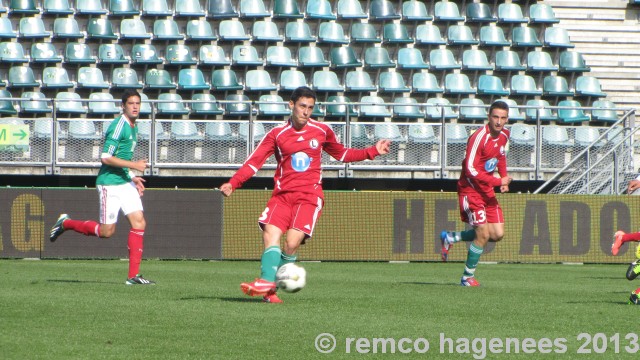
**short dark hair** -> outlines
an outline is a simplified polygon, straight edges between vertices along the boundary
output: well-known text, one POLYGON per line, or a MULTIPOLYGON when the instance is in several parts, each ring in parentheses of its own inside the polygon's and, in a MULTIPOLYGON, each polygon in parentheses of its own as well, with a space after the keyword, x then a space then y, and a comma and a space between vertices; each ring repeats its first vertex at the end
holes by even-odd
POLYGON ((499 100, 497 101, 496 101, 490 106, 489 111, 489 115, 495 109, 499 109, 504 110, 508 112, 509 110, 509 106, 506 102, 499 100))
POLYGON ((313 100, 316 101, 316 93, 310 88, 306 86, 302 86, 297 88, 293 91, 293 92, 290 99, 293 103, 298 102, 296 101, 302 97, 315 99, 313 100))
POLYGON ((130 97, 135 96, 141 99, 141 95, 135 90, 133 89, 126 89, 123 94, 122 97, 122 104, 124 105, 130 97))

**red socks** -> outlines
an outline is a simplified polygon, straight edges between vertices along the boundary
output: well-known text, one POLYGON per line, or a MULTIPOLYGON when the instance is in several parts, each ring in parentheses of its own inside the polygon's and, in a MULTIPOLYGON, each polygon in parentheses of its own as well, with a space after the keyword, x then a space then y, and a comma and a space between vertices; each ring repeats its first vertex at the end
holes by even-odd
POLYGON ((637 232, 633 233, 628 233, 622 236, 622 243, 633 241, 637 242, 640 241, 640 232, 637 232))
POLYGON ((76 220, 68 219, 63 222, 63 228, 66 230, 72 230, 85 235, 90 236, 94 236, 99 237, 99 232, 100 226, 97 222, 89 220, 86 221, 82 220, 76 220))
POLYGON ((129 271, 128 278, 132 278, 139 274, 139 270, 140 264, 142 258, 143 250, 143 242, 144 230, 134 229, 132 228, 129 233, 128 241, 129 257, 129 271))

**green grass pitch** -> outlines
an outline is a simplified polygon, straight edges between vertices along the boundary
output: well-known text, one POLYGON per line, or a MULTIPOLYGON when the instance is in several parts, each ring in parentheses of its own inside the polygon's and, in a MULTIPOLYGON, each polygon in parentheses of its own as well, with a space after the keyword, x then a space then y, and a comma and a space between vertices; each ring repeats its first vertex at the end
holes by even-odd
POLYGON ((379 357, 390 358, 482 359, 509 358, 538 359, 638 358, 638 306, 626 305, 630 292, 640 284, 625 279, 626 265, 576 265, 480 264, 477 273, 481 288, 462 288, 458 283, 463 264, 459 263, 300 263, 308 270, 307 285, 300 293, 280 295, 285 304, 265 304, 240 292, 239 282, 251 280, 257 275, 259 263, 232 261, 145 261, 142 265, 143 275, 158 282, 157 286, 125 286, 127 261, 41 260, 0 260, 0 351, 3 359, 311 359, 379 357), (320 353, 331 348, 332 342, 317 337, 327 332, 336 339, 332 353, 320 353))

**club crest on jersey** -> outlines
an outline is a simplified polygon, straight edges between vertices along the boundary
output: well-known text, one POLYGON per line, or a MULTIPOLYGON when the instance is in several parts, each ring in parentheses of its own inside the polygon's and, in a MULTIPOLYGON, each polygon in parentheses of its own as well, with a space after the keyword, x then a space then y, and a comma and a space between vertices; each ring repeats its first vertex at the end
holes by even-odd
POLYGON ((505 147, 503 146, 501 146, 499 150, 500 154, 500 155, 504 156, 505 154, 505 147))
POLYGON ((314 138, 310 140, 309 145, 311 149, 317 149, 319 145, 319 143, 317 139, 314 138))
POLYGON ((302 172, 306 171, 309 167, 311 162, 311 159, 306 153, 302 152, 297 152, 291 156, 291 164, 293 169, 298 172, 302 172))
POLYGON ((493 172, 495 169, 497 165, 498 161, 496 158, 491 158, 485 162, 485 170, 488 172, 493 172))

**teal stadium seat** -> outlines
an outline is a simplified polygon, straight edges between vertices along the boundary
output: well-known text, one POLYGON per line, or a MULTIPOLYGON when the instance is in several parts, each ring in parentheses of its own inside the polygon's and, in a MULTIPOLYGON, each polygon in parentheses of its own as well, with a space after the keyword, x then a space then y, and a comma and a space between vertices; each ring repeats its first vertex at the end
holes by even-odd
POLYGON ((20 112, 27 114, 48 114, 52 112, 52 108, 49 101, 43 100, 47 97, 41 92, 24 91, 21 96, 22 100, 20 102, 20 112))
POLYGON ((297 63, 292 57, 291 50, 287 47, 279 46, 275 45, 273 46, 269 46, 266 51, 265 66, 268 67, 296 67, 297 63))
POLYGON ((369 73, 361 70, 355 70, 347 72, 345 79, 345 91, 350 92, 370 92, 377 91, 377 87, 374 85, 369 73))
POLYGON ((578 147, 578 151, 580 151, 584 148, 588 147, 592 145, 597 148, 603 145, 603 140, 598 140, 600 136, 600 131, 598 128, 589 126, 578 126, 575 131, 574 144, 578 147))
POLYGON ((73 119, 75 120, 69 121, 68 134, 70 138, 82 139, 87 140, 96 140, 100 139, 100 135, 97 130, 95 126, 94 121, 83 119, 73 119))
POLYGON ((480 43, 474 36, 469 26, 465 25, 450 25, 447 30, 448 38, 448 46, 467 46, 476 45, 480 43))
POLYGON ((76 14, 81 15, 103 15, 108 13, 107 9, 103 8, 101 0, 76 0, 76 14))
POLYGON ((305 68, 320 68, 329 66, 331 64, 325 58, 321 48, 317 47, 303 46, 298 51, 298 66, 305 68))
POLYGON ((11 0, 9 7, 9 14, 31 15, 40 13, 40 10, 37 8, 35 0, 11 0))
POLYGON ((212 28, 209 22, 204 20, 196 19, 192 19, 187 22, 186 29, 186 40, 192 41, 205 42, 213 41, 217 40, 217 37, 214 33, 212 28))
POLYGON ((258 115, 263 116, 290 116, 291 111, 288 106, 284 101, 282 97, 278 95, 265 94, 260 96, 259 100, 258 109, 258 115))
POLYGON ((591 113, 591 117, 592 121, 601 121, 611 123, 618 122, 619 118, 615 103, 611 101, 607 100, 597 100, 593 102, 592 107, 594 108, 591 113))
POLYGON ((70 7, 69 0, 44 0, 43 5, 43 14, 48 15, 70 15, 74 14, 74 10, 70 7))
POLYGON ((364 11, 359 0, 339 0, 337 4, 337 18, 341 20, 352 20, 365 19, 369 17, 364 11))
POLYGON ((382 72, 379 74, 378 85, 378 91, 381 93, 407 93, 411 91, 410 87, 407 86, 403 77, 400 73, 396 72, 382 72))
POLYGON ((529 11, 529 20, 531 24, 552 24, 559 23, 559 19, 557 19, 554 12, 552 7, 550 5, 541 3, 530 4, 529 11))
POLYGON ((489 62, 486 54, 483 50, 473 49, 468 49, 463 52, 461 68, 464 71, 482 71, 493 70, 493 66, 489 62))
MULTIPOLYGON (((0 100, 0 114, 5 115, 16 115, 18 112, 15 107, 12 100, 0 100)), ((13 97, 11 93, 7 90, 2 89, 4 90, 0 90, 0 99, 6 99, 11 98, 13 97)))
POLYGON ((132 68, 114 68, 112 72, 111 83, 112 88, 121 89, 143 89, 143 84, 139 79, 136 70, 132 68))
POLYGON ((464 21, 465 19, 460 13, 459 9, 456 3, 452 2, 439 1, 435 3, 434 10, 434 22, 444 22, 448 23, 450 22, 455 23, 464 21))
POLYGON ((45 64, 58 63, 62 62, 62 56, 58 54, 54 44, 50 43, 33 43, 31 46, 31 63, 45 64))
POLYGON ((516 123, 511 126, 510 129, 511 134, 510 139, 509 165, 516 167, 530 167, 532 164, 532 156, 534 153, 536 142, 536 128, 537 127, 522 123, 516 123))
POLYGON ((344 91, 344 87, 341 85, 339 80, 337 76, 333 71, 327 70, 321 70, 313 73, 312 85, 312 89, 318 92, 340 92, 344 91))
POLYGON ((133 0, 109 0, 109 14, 112 16, 123 16, 121 17, 129 16, 133 16, 140 15, 140 11, 135 7, 133 0))
POLYGON ((342 26, 338 23, 330 22, 322 22, 319 26, 317 43, 321 43, 334 44, 348 44, 350 41, 348 37, 344 34, 344 30, 342 26))
POLYGON ((539 118, 540 122, 549 122, 558 120, 556 113, 555 115, 550 107, 549 101, 544 100, 540 100, 532 99, 527 101, 526 105, 536 107, 534 108, 528 108, 525 110, 527 121, 533 122, 537 122, 539 118))
POLYGON ((203 149, 204 153, 202 158, 210 159, 214 162, 219 163, 228 163, 230 160, 230 154, 229 149, 233 147, 237 137, 232 133, 231 125, 227 122, 213 121, 205 123, 205 129, 204 133, 205 139, 205 143, 203 149))
POLYGON ((351 25, 350 34, 351 42, 357 44, 364 44, 381 43, 382 40, 373 24, 356 22, 351 25))
POLYGON ((543 45, 547 47, 554 48, 566 49, 575 47, 575 45, 571 43, 569 35, 567 30, 563 28, 553 27, 546 27, 544 34, 544 38, 543 45))
POLYGON ((465 125, 461 124, 446 124, 444 129, 445 133, 445 144, 447 152, 446 161, 446 166, 461 166, 465 152, 466 142, 469 136, 465 125))
POLYGON ((176 66, 188 66, 197 64, 197 60, 193 56, 191 50, 188 45, 176 44, 171 44, 166 47, 165 61, 165 65, 176 66))
POLYGON ((457 116, 449 100, 445 98, 436 98, 432 97, 427 100, 426 104, 428 105, 426 108, 426 119, 433 121, 440 121, 443 119, 448 120, 456 118, 457 116))
POLYGON ((512 31, 512 48, 521 48, 542 47, 543 45, 539 40, 534 28, 530 27, 514 27, 512 31))
POLYGON ((58 92, 56 95, 56 112, 66 114, 86 114, 88 110, 84 107, 79 94, 72 92, 58 92))
POLYGON ((417 105, 417 100, 413 98, 403 97, 396 97, 394 100, 394 105, 392 109, 394 119, 419 119, 424 118, 425 114, 424 113, 419 105, 417 105))
POLYGON ((299 19, 305 17, 300 11, 297 0, 275 0, 273 7, 273 19, 299 19))
POLYGON ((498 24, 521 24, 528 23, 528 18, 524 17, 521 6, 516 3, 503 3, 498 6, 498 24))
POLYGON ((174 41, 183 40, 185 36, 180 31, 176 22, 172 19, 158 19, 154 21, 153 30, 153 39, 161 41, 174 41))
POLYGON ((87 25, 87 38, 95 40, 117 40, 118 36, 114 32, 112 23, 109 20, 100 18, 89 18, 87 25))
POLYGON ((362 67, 363 65, 357 57, 353 48, 346 46, 344 47, 338 47, 331 49, 330 54, 330 65, 331 69, 348 69, 362 67))
POLYGON ((224 50, 221 46, 213 45, 202 45, 199 49, 198 53, 199 65, 204 66, 224 66, 231 65, 231 61, 225 54, 224 50))
POLYGON ((106 80, 105 82, 101 69, 97 68, 89 67, 82 67, 78 69, 77 84, 77 88, 96 89, 109 89, 110 85, 106 80))
POLYGON ((208 8, 207 17, 215 19, 226 19, 237 18, 239 15, 235 8, 232 4, 231 0, 217 0, 213 1, 208 1, 208 8))
POLYGON ((471 86, 469 78, 466 74, 450 73, 445 76, 444 91, 444 95, 469 95, 476 94, 476 89, 471 86))
POLYGON ((560 122, 565 123, 571 123, 589 121, 590 119, 588 115, 579 107, 583 106, 577 101, 573 100, 563 100, 558 102, 558 117, 560 122))
POLYGON ((240 6, 239 17, 245 19, 257 19, 269 17, 272 15, 268 12, 263 1, 264 0, 240 0, 240 6))
POLYGON ((560 76, 548 75, 543 80, 543 97, 556 97, 554 98, 562 97, 569 97, 574 95, 573 91, 570 90, 567 82, 566 78, 560 76))
POLYGON ((502 101, 506 103, 509 107, 509 113, 508 117, 510 122, 525 121, 526 117, 519 107, 515 100, 511 99, 500 99, 500 101, 502 101))
POLYGON ((131 60, 133 64, 144 65, 150 65, 161 64, 164 62, 158 57, 158 53, 155 46, 150 44, 136 44, 132 46, 131 53, 131 60))
POLYGON ((149 89, 164 90, 169 90, 176 89, 177 85, 173 82, 171 74, 167 70, 161 69, 148 69, 145 74, 145 88, 149 89))
POLYGON ((424 61, 424 56, 421 51, 417 48, 402 48, 398 50, 397 63, 397 69, 402 70, 420 70, 429 68, 429 64, 424 61))
POLYGON ((180 94, 165 93, 161 93, 158 97, 157 109, 158 115, 189 115, 189 110, 183 100, 180 94))
POLYGON ((383 104, 385 103, 384 99, 378 96, 362 96, 359 102, 362 103, 360 106, 359 116, 362 117, 385 118, 393 116, 389 109, 383 104))
POLYGON ((326 117, 338 117, 342 118, 346 117, 357 116, 357 112, 355 106, 351 104, 352 102, 349 97, 343 96, 331 96, 327 98, 326 107, 326 117))
POLYGON ((84 38, 85 36, 80 30, 77 22, 75 18, 58 18, 54 20, 53 33, 53 38, 62 39, 75 39, 84 38))
POLYGON ((232 70, 228 69, 217 69, 213 71, 211 78, 211 91, 232 91, 243 90, 243 87, 238 81, 236 73, 232 70))
POLYGON ((383 35, 382 44, 411 44, 415 41, 409 34, 406 26, 402 23, 398 24, 394 23, 386 23, 383 27, 383 35))
POLYGON ((504 87, 503 83, 500 77, 492 75, 482 74, 478 79, 477 94, 489 96, 493 99, 496 95, 497 97, 508 96, 510 95, 510 91, 504 87))
POLYGON ((225 105, 225 114, 229 116, 241 116, 239 117, 249 116, 253 111, 250 99, 245 95, 236 94, 226 95, 225 101, 228 101, 225 105))
POLYGON ((64 89, 73 88, 74 84, 70 81, 67 70, 65 68, 57 67, 47 67, 43 69, 42 80, 42 89, 64 89))
POLYGON ((397 20, 401 19, 401 15, 399 15, 396 11, 394 4, 387 0, 372 0, 369 5, 369 21, 388 21, 397 20))
POLYGON ((114 65, 119 64, 128 64, 129 60, 124 54, 124 50, 120 44, 101 44, 98 49, 98 63, 103 64, 110 64, 114 65))
POLYGON ((250 40, 250 36, 246 34, 243 24, 239 21, 231 20, 222 20, 219 25, 219 29, 218 33, 219 37, 218 41, 245 41, 250 40))
POLYGON ((292 91, 301 86, 308 86, 306 79, 305 74, 300 71, 296 70, 283 70, 280 75, 280 83, 279 81, 281 91, 292 91))
POLYGON ((278 27, 275 22, 261 20, 254 22, 252 30, 253 37, 252 42, 256 43, 259 42, 263 42, 267 43, 272 42, 280 42, 284 41, 284 36, 279 33, 278 27))
POLYGON ((542 96, 542 90, 538 88, 533 77, 529 75, 522 75, 518 74, 511 77, 511 96, 525 96, 523 97, 531 96, 542 96))
POLYGON ((489 25, 480 27, 479 46, 484 47, 499 48, 509 46, 512 44, 506 39, 504 32, 502 28, 497 26, 487 26, 489 25))
POLYGON ((202 7, 199 0, 181 0, 175 2, 175 17, 193 17, 198 18, 203 17, 207 14, 202 7))
POLYGON ((402 20, 408 22, 424 22, 433 20, 433 16, 429 15, 428 11, 424 2, 416 0, 409 0, 403 2, 402 7, 402 20))
POLYGON ((88 44, 80 43, 74 43, 67 43, 65 47, 64 62, 70 64, 92 64, 96 62, 96 60, 92 54, 90 46, 88 44))
POLYGON ((431 154, 434 145, 438 144, 439 140, 434 129, 433 125, 421 123, 423 124, 410 124, 408 128, 408 133, 407 140, 408 144, 407 149, 407 164, 424 165, 432 163, 431 154))
POLYGON ((192 96, 193 103, 191 103, 191 113, 194 115, 222 115, 224 111, 221 107, 214 95, 210 94, 205 94, 197 93, 192 96))
POLYGON ((577 73, 590 72, 590 67, 586 65, 586 63, 583 57, 582 53, 573 51, 564 51, 560 53, 559 60, 559 73, 577 73))
POLYGON ((580 97, 593 97, 597 98, 606 97, 606 93, 602 91, 600 82, 599 82, 598 78, 591 76, 581 76, 576 79, 575 90, 575 96, 580 97))
POLYGON ((140 40, 151 39, 152 34, 148 33, 145 25, 143 21, 139 19, 132 19, 126 18, 121 20, 120 27, 120 37, 123 39, 129 39, 140 40))
POLYGON ((484 103, 481 99, 473 98, 465 98, 460 101, 459 116, 459 120, 474 121, 483 121, 487 120, 488 116, 486 107, 484 103))
POLYGON ((265 63, 259 56, 257 50, 254 46, 250 45, 235 45, 232 51, 232 65, 235 66, 254 67, 261 66, 265 63))
POLYGON ((487 4, 483 3, 475 3, 471 2, 466 5, 465 11, 466 17, 465 23, 480 23, 482 24, 487 23, 497 22, 497 18, 493 16, 491 8, 487 4))
MULTIPOLYGON (((142 7, 142 16, 157 17, 168 17, 173 16, 173 12, 169 8, 166 0, 143 0, 142 7)), ((181 2, 180 0, 175 3, 181 2)))
POLYGON ((510 50, 501 50, 496 53, 495 66, 495 71, 508 72, 519 71, 523 71, 527 68, 522 65, 519 54, 517 52, 510 50))
POLYGON ((36 81, 33 69, 27 66, 12 66, 9 70, 7 84, 7 88, 33 88, 40 87, 40 83, 36 81))
POLYGON ((10 39, 15 38, 17 37, 17 33, 13 28, 11 21, 8 17, 0 17, 0 39, 10 39))
POLYGON ((92 93, 89 97, 88 110, 90 114, 103 115, 115 115, 120 113, 120 107, 116 105, 113 96, 109 93, 92 93))
POLYGON ((444 89, 440 86, 434 74, 428 73, 419 72, 413 74, 412 79, 412 92, 419 94, 436 94, 443 93, 444 89))
POLYGON ((447 43, 442 36, 440 29, 436 25, 428 24, 421 24, 416 28, 415 41, 416 46, 426 46, 428 47, 444 45, 447 43))
POLYGON ((23 47, 21 43, 15 42, 2 42, 0 45, 0 62, 5 63, 27 63, 29 60, 25 55, 23 47))
POLYGON ((303 22, 288 22, 285 27, 285 42, 294 43, 308 43, 316 41, 315 37, 312 36, 310 28, 308 24, 303 22))
POLYGON ((306 8, 305 17, 308 19, 329 21, 338 19, 336 15, 332 10, 330 2, 327 0, 308 0, 306 8))
POLYGON ((19 26, 19 37, 27 39, 41 39, 50 38, 51 34, 46 30, 42 18, 24 17, 20 19, 19 26))
POLYGON ((550 54, 544 51, 530 51, 527 55, 527 66, 526 71, 529 73, 545 73, 558 71, 558 66, 554 65, 553 61, 551 58, 550 54))
POLYGON ((245 92, 263 92, 276 91, 278 87, 273 82, 270 75, 266 70, 260 69, 254 69, 247 72, 245 76, 244 87, 245 92))
POLYGON ((432 49, 429 55, 430 61, 430 69, 440 71, 450 71, 456 69, 461 69, 461 65, 456 61, 454 56, 450 49, 441 49, 432 49))
POLYGON ((395 68, 396 65, 394 61, 392 61, 387 49, 383 47, 369 47, 365 50, 364 61, 364 67, 368 70, 388 68, 395 68))

